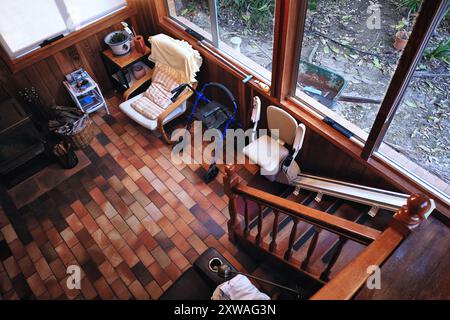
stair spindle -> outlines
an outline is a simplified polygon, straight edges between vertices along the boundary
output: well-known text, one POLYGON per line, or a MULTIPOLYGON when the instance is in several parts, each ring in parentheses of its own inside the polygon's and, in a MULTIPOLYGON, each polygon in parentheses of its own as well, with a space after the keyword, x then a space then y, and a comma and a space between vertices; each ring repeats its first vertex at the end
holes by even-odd
POLYGON ((272 235, 272 240, 269 248, 270 252, 274 252, 276 249, 277 245, 276 241, 278 233, 279 212, 278 210, 274 210, 274 217, 272 235))
POLYGON ((308 248, 307 254, 301 266, 301 269, 305 270, 307 269, 312 255, 317 245, 318 240, 321 229, 317 228, 314 228, 314 234, 312 239, 308 248))
POLYGON ((246 198, 243 198, 244 202, 244 235, 247 239, 249 232, 249 217, 248 206, 248 202, 246 198))
POLYGON ((258 231, 256 239, 256 244, 259 246, 261 243, 262 234, 263 220, 263 212, 262 207, 259 202, 258 205, 258 226, 257 224, 258 231))
POLYGON ((289 243, 288 248, 285 253, 284 258, 284 259, 288 261, 291 257, 292 255, 292 251, 296 238, 298 221, 300 221, 296 218, 293 218, 293 224, 289 239, 289 243))
POLYGON ((349 240, 343 237, 340 237, 337 244, 335 251, 327 266, 323 272, 321 274, 320 279, 324 281, 329 281, 329 275, 339 256, 345 244, 345 243, 349 240))

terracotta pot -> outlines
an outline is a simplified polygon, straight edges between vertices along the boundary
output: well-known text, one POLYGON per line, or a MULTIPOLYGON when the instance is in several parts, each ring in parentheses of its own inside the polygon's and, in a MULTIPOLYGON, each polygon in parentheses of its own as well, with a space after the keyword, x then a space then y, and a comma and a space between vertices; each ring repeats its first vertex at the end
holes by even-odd
POLYGON ((395 35, 394 40, 395 40, 393 45, 396 50, 402 51, 405 47, 408 41, 409 35, 409 33, 405 31, 398 31, 395 35))
POLYGON ((133 66, 132 69, 133 74, 136 80, 138 80, 145 76, 146 72, 144 67, 141 65, 135 65, 137 66, 133 66))
POLYGON ((134 39, 134 44, 135 48, 138 52, 142 54, 145 53, 146 45, 145 47, 145 42, 143 37, 139 35, 136 35, 134 39))

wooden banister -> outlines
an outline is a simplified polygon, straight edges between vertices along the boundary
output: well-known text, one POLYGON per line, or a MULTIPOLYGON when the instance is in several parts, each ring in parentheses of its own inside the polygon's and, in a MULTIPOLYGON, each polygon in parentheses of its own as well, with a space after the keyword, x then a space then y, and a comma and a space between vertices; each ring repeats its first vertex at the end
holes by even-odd
MULTIPOLYGON (((233 180, 234 183, 230 190, 233 196, 238 195, 255 201, 294 217, 347 238, 362 244, 368 245, 378 238, 382 232, 375 229, 320 211, 268 193, 261 190, 240 184, 235 180, 233 180)), ((224 178, 227 179, 227 173, 224 178)))
POLYGON ((382 234, 328 283, 311 298, 314 300, 346 300, 351 299, 366 282, 370 275, 367 270, 371 266, 381 266, 408 235, 413 230, 429 215, 434 208, 434 201, 422 195, 414 194, 408 199, 407 204, 397 211, 389 228, 385 230, 382 234))
POLYGON ((300 220, 315 226, 314 236, 299 270, 306 271, 311 257, 315 249, 320 231, 325 229, 339 236, 336 249, 326 267, 320 275, 320 281, 326 284, 311 298, 316 300, 327 299, 351 299, 365 283, 369 277, 368 267, 381 266, 401 243, 435 208, 434 201, 422 195, 416 194, 409 197, 406 204, 395 213, 389 227, 383 232, 374 229, 300 204, 239 183, 240 178, 236 174, 232 165, 228 165, 225 169, 224 182, 225 192, 229 198, 229 208, 230 218, 228 225, 230 240, 234 242, 237 236, 245 238, 249 237, 249 223, 248 202, 256 203, 259 209, 258 216, 258 234, 254 242, 257 247, 261 240, 262 220, 262 206, 272 209, 274 214, 271 242, 265 250, 276 256, 277 245, 278 223, 280 213, 290 216, 293 223, 286 251, 279 258, 289 264, 294 243, 297 238, 297 225, 300 220), (329 275, 341 252, 343 247, 349 239, 369 246, 327 283, 329 275), (237 197, 242 198, 245 204, 243 213, 245 221, 244 233, 236 211, 235 203, 237 197))
MULTIPOLYGON (((225 192, 229 198, 229 211, 230 215, 229 226, 229 234, 233 233, 238 219, 234 205, 236 194, 244 198, 246 204, 244 208, 248 208, 246 199, 250 199, 280 212, 282 212, 293 217, 295 221, 299 219, 326 230, 365 245, 372 243, 382 233, 378 230, 320 211, 268 193, 258 189, 243 185, 239 183, 239 178, 235 172, 233 164, 225 166, 224 184, 225 192)), ((245 234, 248 230, 248 214, 246 209, 244 214, 245 222, 245 234)), ((234 236, 230 234, 230 240, 234 236)), ((286 253, 286 258, 289 254, 290 253, 286 253)))

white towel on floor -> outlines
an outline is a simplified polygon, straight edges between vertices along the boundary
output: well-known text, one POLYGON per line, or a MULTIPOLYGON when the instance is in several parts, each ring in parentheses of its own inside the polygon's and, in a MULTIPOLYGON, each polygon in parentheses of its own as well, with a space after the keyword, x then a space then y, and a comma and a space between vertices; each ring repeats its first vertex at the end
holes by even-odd
POLYGON ((270 297, 263 293, 258 290, 250 281, 246 276, 238 275, 230 280, 225 282, 217 287, 212 296, 211 300, 270 300, 270 297))

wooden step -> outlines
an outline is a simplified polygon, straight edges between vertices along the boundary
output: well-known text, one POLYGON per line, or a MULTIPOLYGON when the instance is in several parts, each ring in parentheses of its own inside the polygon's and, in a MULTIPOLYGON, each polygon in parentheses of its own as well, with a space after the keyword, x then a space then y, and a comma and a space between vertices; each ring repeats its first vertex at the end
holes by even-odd
MULTIPOLYGON (((291 217, 283 213, 279 213, 279 217, 277 227, 277 243, 281 245, 280 250, 287 250, 287 242, 286 238, 288 238, 292 228, 293 222, 291 217)), ((310 193, 300 201, 301 204, 306 205, 310 205, 314 201, 315 193, 310 193)), ((273 230, 270 231, 263 239, 264 242, 270 244, 272 242, 273 234, 273 230)), ((272 214, 272 219, 269 220, 273 229, 273 219, 274 214, 272 214)), ((300 222, 298 224, 304 224, 306 223, 300 222)))
MULTIPOLYGON (((311 273, 319 275, 323 272, 328 265, 337 249, 341 245, 339 236, 326 230, 322 230, 319 235, 318 241, 316 249, 311 257, 308 269, 311 273), (325 255, 327 259, 323 259, 325 255)), ((361 223, 370 218, 367 214, 369 207, 345 201, 336 211, 335 215, 348 220, 361 223)), ((343 245, 344 247, 349 243, 346 240, 343 245)), ((338 260, 341 258, 339 255, 338 260)))
MULTIPOLYGON (((314 200, 316 194, 313 194, 313 198, 312 201, 308 201, 306 205, 310 207, 318 210, 325 211, 331 207, 336 200, 334 197, 327 196, 323 197, 322 201, 318 202, 314 200)), ((288 217, 284 220, 288 222, 287 223, 284 228, 280 228, 278 237, 280 242, 288 239, 289 237, 294 223, 291 217, 288 217)), ((311 224, 300 221, 297 226, 297 230, 296 235, 297 233, 296 242, 305 231, 311 227, 311 224)))

